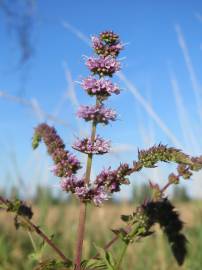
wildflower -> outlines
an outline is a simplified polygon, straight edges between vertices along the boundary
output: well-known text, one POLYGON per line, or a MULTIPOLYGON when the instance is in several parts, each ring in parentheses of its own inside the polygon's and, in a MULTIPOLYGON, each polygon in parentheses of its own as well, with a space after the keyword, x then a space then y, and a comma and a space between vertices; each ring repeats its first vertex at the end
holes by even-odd
POLYGON ((104 189, 105 188, 100 187, 102 188, 99 188, 95 189, 93 198, 92 199, 94 203, 96 206, 100 206, 106 199, 107 201, 109 197, 107 193, 104 189))
POLYGON ((98 74, 100 77, 105 76, 110 76, 110 78, 113 74, 114 73, 120 70, 120 62, 116 61, 115 58, 110 55, 106 57, 100 56, 100 58, 90 57, 87 59, 86 64, 89 69, 95 74, 98 74))
POLYGON ((105 169, 96 177, 95 184, 96 185, 99 187, 105 187, 106 190, 111 193, 120 191, 120 185, 125 184, 129 184, 129 180, 126 177, 129 171, 129 167, 128 164, 122 164, 117 168, 119 169, 113 170, 109 169, 105 169))
POLYGON ((84 153, 89 154, 104 154, 109 152, 110 148, 110 141, 107 141, 102 138, 98 135, 97 135, 93 141, 89 138, 77 139, 77 140, 73 145, 72 147, 77 150, 84 153))
POLYGON ((116 112, 113 110, 106 108, 102 105, 96 105, 94 106, 80 106, 80 107, 77 113, 78 117, 82 118, 86 121, 93 121, 97 123, 101 123, 108 124, 110 120, 111 121, 115 121, 116 119, 116 112))
POLYGON ((77 186, 75 189, 75 194, 81 199, 86 199, 88 192, 88 187, 86 186, 80 186, 82 187, 77 186))
POLYGON ((119 36, 112 31, 103 31, 105 32, 101 32, 100 35, 100 39, 108 44, 112 45, 115 44, 119 43, 119 36))
POLYGON ((73 190, 74 185, 74 181, 75 183, 77 179, 75 175, 70 175, 69 177, 63 178, 62 179, 60 183, 60 185, 62 189, 62 190, 67 192, 73 190))
POLYGON ((117 43, 112 45, 106 44, 104 44, 100 38, 96 37, 92 37, 92 46, 97 54, 105 57, 109 55, 114 56, 112 57, 117 57, 119 54, 120 50, 124 49, 123 48, 123 45, 121 43, 117 43))
POLYGON ((47 125, 47 124, 43 123, 38 126, 35 130, 34 139, 33 137, 34 144, 34 148, 36 148, 41 140, 42 139, 43 139, 45 144, 46 144, 48 151, 48 152, 52 157, 55 164, 54 168, 53 170, 56 176, 60 177, 64 177, 77 172, 77 170, 81 168, 81 165, 77 158, 72 154, 65 150, 65 146, 62 140, 54 128, 47 125))
POLYGON ((95 95, 100 99, 104 100, 112 94, 119 94, 120 92, 120 90, 117 85, 113 84, 110 80, 107 80, 103 78, 97 79, 91 76, 86 78, 82 81, 82 86, 87 93, 92 96, 95 95))

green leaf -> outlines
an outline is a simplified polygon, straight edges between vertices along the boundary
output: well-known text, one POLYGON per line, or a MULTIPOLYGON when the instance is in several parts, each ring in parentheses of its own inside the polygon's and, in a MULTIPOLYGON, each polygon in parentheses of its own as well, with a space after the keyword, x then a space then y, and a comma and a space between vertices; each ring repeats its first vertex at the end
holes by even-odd
POLYGON ((127 222, 127 223, 131 221, 132 220, 132 216, 130 215, 121 215, 121 217, 122 221, 127 222))
POLYGON ((40 133, 39 135, 36 131, 35 133, 32 140, 32 148, 35 150, 39 145, 40 140, 41 142, 41 138, 40 133))
POLYGON ((97 269, 102 270, 106 270, 108 269, 105 263, 106 262, 101 261, 103 260, 97 259, 91 259, 89 260, 87 262, 87 260, 82 263, 82 269, 91 270, 95 269, 95 270, 97 269))
POLYGON ((106 269, 109 270, 115 270, 115 264, 116 264, 111 253, 107 251, 100 247, 96 246, 95 246, 103 262, 105 262, 105 263, 107 267, 106 269))

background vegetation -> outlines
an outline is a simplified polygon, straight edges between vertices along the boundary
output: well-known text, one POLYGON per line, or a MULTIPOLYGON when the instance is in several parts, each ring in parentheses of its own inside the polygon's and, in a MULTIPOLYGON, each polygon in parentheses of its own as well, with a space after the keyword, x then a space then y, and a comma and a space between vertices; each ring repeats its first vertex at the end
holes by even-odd
MULTIPOLYGON (((36 195, 33 199, 34 203, 34 216, 33 220, 43 229, 44 228, 49 235, 54 237, 54 241, 71 257, 73 254, 73 248, 77 231, 77 202, 72 198, 60 199, 60 196, 53 196, 51 190, 46 188, 38 187, 36 195)), ((104 245, 107 242, 114 236, 108 228, 115 228, 121 226, 121 221, 118 217, 122 214, 130 214, 135 208, 138 202, 142 202, 144 196, 148 191, 145 185, 135 188, 133 194, 136 194, 130 201, 122 202, 113 201, 107 204, 102 208, 89 207, 86 238, 84 244, 84 256, 88 257, 95 254, 93 243, 96 242, 104 245)), ((29 236, 24 230, 20 229, 16 232, 12 216, 4 211, 0 211, 0 270, 8 270, 12 269, 19 270, 32 270, 35 264, 33 255, 32 257, 33 248, 29 236)), ((132 244, 128 251, 128 255, 124 261, 123 268, 130 270, 134 269, 138 270, 145 269, 162 270, 179 269, 172 255, 166 239, 160 230, 157 229, 157 233, 137 243, 132 244)), ((188 246, 189 253, 184 265, 180 268, 188 270, 199 270, 202 264, 201 250, 202 248, 202 208, 201 201, 195 201, 190 199, 183 188, 178 187, 175 192, 178 196, 176 197, 177 201, 176 205, 181 214, 181 217, 185 224, 185 233, 189 241, 188 246)), ((47 258, 52 252, 46 245, 39 254, 42 258, 47 258)), ((40 239, 33 235, 34 242, 38 247, 42 244, 40 239)), ((16 196, 17 189, 13 189, 12 193, 9 197, 16 196)), ((120 252, 115 247, 112 252, 120 252)))

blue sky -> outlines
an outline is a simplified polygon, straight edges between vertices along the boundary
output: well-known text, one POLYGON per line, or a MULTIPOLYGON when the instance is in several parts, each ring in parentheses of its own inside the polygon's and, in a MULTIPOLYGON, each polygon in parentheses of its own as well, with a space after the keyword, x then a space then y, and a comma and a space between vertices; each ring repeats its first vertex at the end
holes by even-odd
MULTIPOLYGON (((33 56, 25 66, 18 69, 20 53, 18 44, 14 36, 8 34, 5 24, 5 17, 0 12, 0 34, 1 46, 0 69, 0 90, 11 96, 16 96, 28 101, 35 99, 46 114, 54 114, 65 122, 67 126, 60 125, 58 122, 54 124, 69 147, 80 131, 88 130, 89 125, 78 121, 74 116, 76 109, 70 98, 63 99, 69 89, 65 74, 68 71, 74 83, 89 74, 84 64, 84 55, 92 55, 92 49, 78 36, 79 30, 87 38, 104 30, 111 29, 119 34, 126 47, 120 56, 122 64, 122 71, 125 77, 136 90, 136 96, 132 94, 125 81, 117 77, 113 77, 123 90, 120 96, 112 97, 107 104, 118 110, 120 120, 110 126, 99 128, 99 132, 107 138, 111 139, 115 150, 120 145, 119 151, 105 158, 103 163, 100 157, 96 159, 94 169, 95 173, 100 169, 112 162, 112 167, 116 166, 121 160, 130 162, 136 158, 137 148, 144 148, 160 142, 172 146, 175 142, 169 134, 173 135, 181 147, 185 148, 190 154, 198 154, 202 153, 200 112, 202 53, 202 1, 119 1, 64 1, 51 1, 36 2, 33 32, 30 33, 34 52, 33 56), (142 99, 143 103, 137 98, 137 90, 142 99), (196 103, 195 95, 199 97, 196 103), (153 119, 157 116, 160 121, 153 119)), ((28 106, 21 105, 8 98, 0 97, 0 143, 1 147, 0 162, 2 185, 8 182, 7 177, 16 178, 16 166, 26 182, 35 181, 29 171, 39 170, 37 182, 44 182, 43 176, 44 171, 43 166, 51 166, 51 161, 45 154, 45 150, 42 146, 39 152, 42 157, 38 166, 39 159, 33 154, 30 144, 34 126, 43 120, 48 120, 42 115, 38 115, 28 106)), ((94 101, 86 96, 79 84, 75 83, 75 93, 79 104, 89 104, 94 101)), ((202 184, 194 182, 189 185, 193 194, 197 193, 202 184)), ((157 175, 146 171, 146 178, 151 178, 157 175)), ((17 179, 10 181, 9 185, 16 183, 17 179)), ((56 179, 50 179, 50 183, 54 185, 56 179)))

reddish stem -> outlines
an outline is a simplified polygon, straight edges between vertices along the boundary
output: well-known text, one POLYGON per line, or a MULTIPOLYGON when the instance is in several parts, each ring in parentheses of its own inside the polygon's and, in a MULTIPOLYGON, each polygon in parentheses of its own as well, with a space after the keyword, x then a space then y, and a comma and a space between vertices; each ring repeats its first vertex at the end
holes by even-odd
MULTIPOLYGON (((23 216, 20 216, 39 236, 53 249, 64 262, 70 263, 72 261, 66 257, 63 253, 53 242, 42 230, 27 218, 23 216)), ((9 202, 9 200, 4 199, 1 195, 0 197, 0 201, 7 206, 8 206, 9 202)))
MULTIPOLYGON (((83 245, 85 230, 86 217, 87 207, 86 203, 83 203, 81 200, 80 205, 79 218, 78 233, 76 247, 75 266, 75 270, 81 270, 81 266, 82 253, 83 245)), ((88 154, 87 164, 86 169, 86 174, 85 181, 86 185, 88 185, 90 181, 90 178, 92 163, 93 154, 88 154)), ((96 124, 94 121, 92 124, 91 137, 91 141, 94 142, 96 133, 96 124)), ((96 105, 98 102, 99 101, 96 101, 96 105)))

